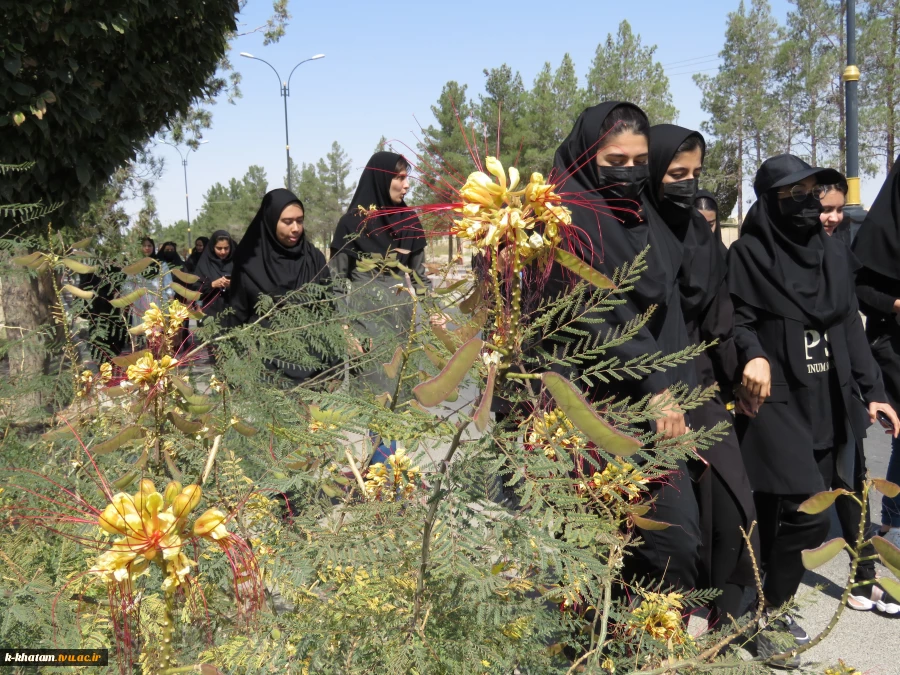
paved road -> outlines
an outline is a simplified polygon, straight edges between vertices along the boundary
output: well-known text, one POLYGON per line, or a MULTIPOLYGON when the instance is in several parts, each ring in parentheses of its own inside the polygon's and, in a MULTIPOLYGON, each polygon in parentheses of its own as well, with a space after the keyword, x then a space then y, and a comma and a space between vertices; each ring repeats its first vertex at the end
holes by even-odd
MULTIPOLYGON (((825 641, 804 655, 805 662, 817 661, 824 665, 817 668, 811 667, 811 672, 823 673, 825 665, 834 665, 839 658, 867 675, 898 675, 900 671, 900 614, 889 617, 877 612, 858 612, 845 609, 839 623, 825 641)), ((807 572, 801 591, 801 598, 809 604, 803 608, 802 624, 812 636, 830 621, 847 578, 848 558, 842 554, 815 572, 807 572), (815 589, 817 585, 822 587, 821 591, 815 589)), ((871 428, 870 435, 865 444, 868 468, 871 477, 885 477, 891 449, 888 437, 871 428)), ((874 522, 880 522, 880 495, 873 495, 870 500, 874 522)), ((841 536, 835 517, 833 517, 831 538, 841 536)), ((886 569, 879 565, 878 575, 889 575, 886 569)))

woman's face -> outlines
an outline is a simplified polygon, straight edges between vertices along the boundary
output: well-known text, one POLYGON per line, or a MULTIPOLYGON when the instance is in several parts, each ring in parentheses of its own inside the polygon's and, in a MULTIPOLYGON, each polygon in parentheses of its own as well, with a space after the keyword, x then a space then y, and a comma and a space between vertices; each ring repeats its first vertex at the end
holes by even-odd
POLYGON ((408 170, 402 170, 393 177, 390 186, 390 199, 394 205, 398 205, 402 203, 410 187, 408 175, 408 170))
POLYGON ((153 255, 154 251, 154 247, 152 243, 148 241, 144 241, 142 244, 142 251, 145 256, 149 256, 153 255))
MULTIPOLYGON (((682 152, 675 155, 666 172, 662 179, 662 184, 668 184, 699 178, 702 172, 703 154, 700 148, 695 148, 694 150, 682 152)), ((659 191, 659 197, 662 198, 663 194, 663 189, 661 184, 659 191)))
POLYGON ((831 236, 843 220, 843 211, 845 204, 845 195, 839 190, 832 187, 821 199, 823 210, 820 217, 825 233, 831 236))
POLYGON ((803 199, 796 199, 797 196, 807 195, 813 192, 816 185, 816 176, 810 176, 799 182, 784 187, 778 188, 777 196, 779 200, 784 200, 803 201, 803 199))
POLYGON ((649 151, 648 140, 646 136, 627 130, 612 136, 608 136, 602 141, 604 145, 597 151, 596 162, 597 166, 618 167, 629 167, 648 164, 649 151))
POLYGON ((195 243, 195 249, 197 253, 202 253, 205 247, 204 243, 203 241, 198 239, 195 243))
POLYGON ((717 227, 717 212, 712 210, 705 210, 698 209, 701 214, 709 225, 712 231, 715 232, 717 227))
POLYGON ((285 247, 291 248, 297 244, 304 231, 303 225, 304 221, 304 211, 298 204, 294 203, 288 205, 282 212, 277 223, 275 232, 277 240, 285 247))
POLYGON ((227 239, 219 239, 214 246, 214 252, 219 259, 224 259, 230 254, 231 248, 230 241, 227 239))

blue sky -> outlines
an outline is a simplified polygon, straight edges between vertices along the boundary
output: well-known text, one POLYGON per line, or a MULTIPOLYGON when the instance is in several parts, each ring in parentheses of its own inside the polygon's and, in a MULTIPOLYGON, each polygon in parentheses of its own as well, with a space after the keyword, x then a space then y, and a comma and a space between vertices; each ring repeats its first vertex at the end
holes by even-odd
MULTIPOLYGON (((566 52, 571 54, 582 82, 590 66, 597 45, 626 18, 645 43, 657 45, 657 58, 666 68, 680 124, 697 129, 705 117, 691 74, 700 71, 714 73, 723 44, 727 13, 737 8, 738 0, 612 2, 608 0, 571 0, 565 3, 524 1, 509 3, 471 0, 408 2, 341 1, 311 2, 290 1, 292 18, 280 43, 263 47, 261 33, 238 37, 232 44, 232 64, 242 75, 242 97, 233 106, 224 101, 213 107, 213 127, 203 137, 210 142, 189 155, 188 175, 193 219, 202 202, 202 196, 212 184, 241 176, 252 163, 265 167, 271 188, 282 186, 285 174, 284 111, 275 75, 265 64, 237 56, 243 50, 270 61, 284 78, 297 62, 321 52, 327 57, 301 65, 293 75, 288 103, 292 159, 299 164, 324 157, 336 139, 353 159, 352 180, 357 178, 381 135, 414 147, 418 128, 432 123, 430 108, 448 79, 468 84, 470 96, 483 91, 483 69, 509 64, 529 86, 546 60, 556 67, 566 52)), ((164 225, 185 216, 183 176, 176 150, 163 146, 155 153, 166 161, 166 171, 154 190, 164 225)), ((264 23, 272 8, 268 0, 249 0, 240 19, 246 30, 264 23)), ((878 178, 863 181, 863 202, 870 203, 882 181, 878 178)), ((782 23, 791 5, 785 0, 770 0, 776 18, 782 23)))

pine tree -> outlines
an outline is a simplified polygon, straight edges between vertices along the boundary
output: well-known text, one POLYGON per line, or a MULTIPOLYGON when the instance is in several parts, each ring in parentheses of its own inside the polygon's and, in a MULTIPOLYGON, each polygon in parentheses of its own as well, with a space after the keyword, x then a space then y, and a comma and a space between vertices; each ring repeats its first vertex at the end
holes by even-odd
POLYGON ((643 46, 640 34, 634 34, 629 23, 622 20, 616 36, 608 34, 605 42, 598 45, 592 67, 587 77, 589 105, 611 100, 631 102, 641 107, 647 114, 653 124, 673 122, 679 113, 673 104, 668 79, 660 63, 653 58, 657 46, 643 46))
POLYGON ((889 171, 900 149, 897 140, 900 135, 900 4, 895 0, 869 0, 866 4, 865 11, 861 13, 859 47, 861 76, 860 85, 860 135, 864 145, 861 149, 861 157, 875 157, 881 160, 881 167, 873 161, 868 167, 864 161, 860 167, 871 174, 881 168, 889 171))

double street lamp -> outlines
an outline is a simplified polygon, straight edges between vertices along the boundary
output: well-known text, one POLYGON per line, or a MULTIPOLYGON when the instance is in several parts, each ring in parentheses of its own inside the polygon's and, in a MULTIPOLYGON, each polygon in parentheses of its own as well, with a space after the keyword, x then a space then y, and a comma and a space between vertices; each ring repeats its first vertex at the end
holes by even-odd
POLYGON ((301 65, 306 62, 319 59, 324 58, 325 54, 317 54, 296 64, 289 74, 287 80, 283 80, 276 69, 268 62, 247 52, 241 52, 239 56, 263 62, 271 68, 278 78, 281 94, 284 100, 285 126, 285 135, 287 166, 287 189, 291 191, 291 171, 290 152, 288 130, 288 122, 287 99, 290 93, 290 80, 295 70, 301 65))
MULTIPOLYGON (((188 189, 187 172, 188 155, 194 148, 190 146, 184 154, 176 144, 166 141, 158 141, 158 143, 165 144, 175 148, 181 157, 184 173, 185 198, 186 206, 186 215, 188 227, 187 230, 187 249, 191 250, 191 224, 188 189)), ((207 144, 207 140, 199 141, 198 145, 207 144)))
POLYGON ((291 145, 288 139, 287 108, 287 97, 291 95, 291 79, 295 70, 308 61, 314 61, 325 58, 325 54, 317 54, 306 59, 304 59, 293 68, 287 80, 282 80, 278 72, 272 64, 265 60, 242 51, 241 54, 245 59, 252 59, 255 61, 261 61, 271 68, 278 80, 278 84, 281 89, 281 95, 284 100, 284 148, 287 155, 287 189, 291 190, 291 145))

